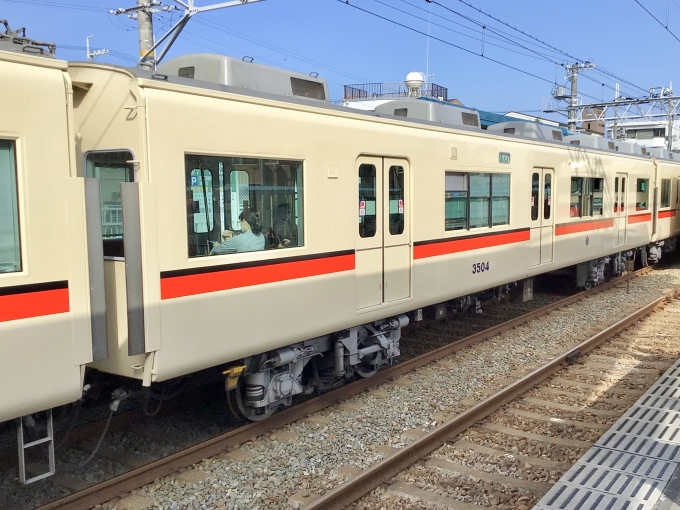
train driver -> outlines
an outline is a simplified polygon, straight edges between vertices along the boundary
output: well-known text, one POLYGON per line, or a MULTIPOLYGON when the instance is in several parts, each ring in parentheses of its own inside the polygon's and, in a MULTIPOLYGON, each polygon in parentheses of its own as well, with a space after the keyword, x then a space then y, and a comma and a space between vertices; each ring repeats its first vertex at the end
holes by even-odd
POLYGON ((232 230, 225 230, 222 235, 224 241, 213 246, 210 255, 218 255, 230 253, 239 253, 263 250, 265 246, 265 237, 262 233, 262 221, 259 212, 252 211, 245 209, 239 216, 241 233, 237 235, 232 230))

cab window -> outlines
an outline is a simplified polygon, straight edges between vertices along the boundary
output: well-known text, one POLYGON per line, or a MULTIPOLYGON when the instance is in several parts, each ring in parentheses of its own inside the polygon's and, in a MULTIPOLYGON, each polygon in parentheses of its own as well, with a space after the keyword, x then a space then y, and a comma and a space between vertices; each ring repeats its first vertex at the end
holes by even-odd
POLYGON ((86 154, 85 167, 86 176, 98 179, 100 186, 100 199, 103 243, 104 257, 124 257, 123 234, 123 220, 120 184, 124 182, 134 182, 134 176, 133 157, 130 151, 108 151, 106 152, 94 152, 86 154))
POLYGON ((19 224, 15 151, 15 141, 0 140, 0 273, 17 272, 22 270, 21 259, 21 251, 19 235, 19 224))
POLYGON ((208 156, 188 153, 185 157, 185 189, 187 228, 187 248, 189 257, 212 256, 292 247, 304 245, 303 232, 302 172, 303 166, 301 161, 236 157, 208 156))

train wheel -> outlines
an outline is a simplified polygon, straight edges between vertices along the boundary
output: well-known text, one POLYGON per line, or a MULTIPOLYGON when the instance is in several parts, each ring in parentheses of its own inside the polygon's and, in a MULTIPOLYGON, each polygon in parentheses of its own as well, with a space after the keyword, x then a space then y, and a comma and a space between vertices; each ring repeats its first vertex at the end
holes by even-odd
POLYGON ((243 378, 240 378, 237 384, 237 387, 227 392, 227 405, 234 416, 243 421, 263 421, 273 414, 273 411, 269 410, 266 412, 259 414, 257 413, 257 409, 245 406, 243 397, 245 390, 243 382, 243 378))

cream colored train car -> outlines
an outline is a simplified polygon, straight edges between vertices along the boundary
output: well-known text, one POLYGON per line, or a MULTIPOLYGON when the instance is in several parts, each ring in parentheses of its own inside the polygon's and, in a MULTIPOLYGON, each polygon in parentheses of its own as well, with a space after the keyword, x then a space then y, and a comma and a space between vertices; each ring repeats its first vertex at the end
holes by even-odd
MULTIPOLYGON (((17 42, 8 37, 0 38, 0 109, 2 116, 0 127, 0 422, 20 417, 73 402, 81 397, 85 365, 106 354, 106 338, 98 336, 100 343, 93 342, 93 333, 99 334, 98 324, 104 325, 103 292, 99 303, 96 292, 90 292, 90 282, 98 282, 102 293, 101 278, 97 278, 97 264, 91 265, 92 254, 101 253, 97 221, 92 222, 94 246, 87 245, 86 198, 86 182, 75 175, 71 119, 72 97, 66 62, 54 59, 47 47, 35 45, 23 38, 17 42), (93 310, 100 312, 93 321, 93 310)), ((47 475, 54 470, 50 411, 46 440, 51 460, 47 475)), ((99 209, 97 182, 92 180, 90 189, 95 215, 99 209)), ((28 443, 22 440, 23 427, 19 427, 19 451, 21 461, 28 443)), ((40 476, 27 479, 22 461, 21 478, 24 482, 36 481, 40 476)))
POLYGON ((649 186, 654 180, 654 164, 646 157, 575 147, 569 144, 348 110, 330 105, 324 81, 220 57, 200 57, 206 66, 193 66, 189 56, 165 67, 180 77, 91 64, 71 64, 68 71, 73 82, 78 176, 100 179, 109 358, 92 364, 92 368, 141 380, 146 386, 217 366, 225 372, 232 408, 249 419, 262 419, 300 392, 329 387, 345 377, 371 374, 397 356, 399 335, 409 312, 575 264, 589 263, 584 283, 599 284, 599 267, 613 254, 619 272, 630 249, 652 244, 652 200, 649 186), (647 200, 632 188, 646 181, 647 200), (215 83, 226 78, 234 87, 215 83))

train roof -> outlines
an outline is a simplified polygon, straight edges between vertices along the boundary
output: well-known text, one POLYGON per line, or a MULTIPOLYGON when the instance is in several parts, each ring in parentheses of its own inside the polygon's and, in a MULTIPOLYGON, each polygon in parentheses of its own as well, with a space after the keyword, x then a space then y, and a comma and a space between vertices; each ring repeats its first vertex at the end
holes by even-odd
MULTIPOLYGON (((561 129, 529 121, 519 120, 495 124, 484 130, 479 128, 479 115, 475 110, 467 108, 448 108, 452 105, 442 105, 437 101, 426 101, 417 98, 389 101, 373 110, 363 110, 330 104, 325 80, 315 77, 218 55, 199 54, 201 65, 190 54, 173 59, 152 72, 138 68, 86 62, 69 62, 69 68, 87 68, 125 72, 132 78, 144 79, 161 84, 166 83, 275 101, 353 115, 391 120, 416 125, 444 128, 471 133, 504 137, 561 146, 571 145, 564 137, 561 129), (323 85, 323 96, 314 96, 294 93, 292 77, 319 85, 304 85, 301 90, 313 90, 319 95, 323 85), (477 124, 469 118, 466 122, 461 114, 475 112, 477 124), (395 115, 395 110, 400 108, 415 109, 405 116, 399 112, 395 115), (452 112, 458 109, 459 115, 442 115, 442 108, 452 112), (267 85, 267 76, 272 76, 271 83, 267 85), (429 111, 434 107, 437 111, 429 111)), ((596 144, 581 143, 582 147, 608 153, 617 152, 621 154, 646 158, 650 156, 636 149, 627 147, 625 142, 617 141, 617 147, 614 152, 608 147, 601 147, 596 144)), ((75 86, 88 86, 74 81, 75 86)))
POLYGON ((157 73, 225 85, 247 90, 269 93, 281 96, 302 98, 317 102, 330 103, 327 81, 317 76, 304 74, 255 63, 251 60, 238 59, 218 54, 205 53, 182 55, 157 66, 157 73))
POLYGON ((56 57, 56 44, 36 40, 26 37, 26 30, 23 28, 16 30, 12 30, 6 20, 0 20, 0 24, 4 25, 5 29, 5 33, 0 33, 0 50, 10 52, 21 53, 55 59, 56 57))

